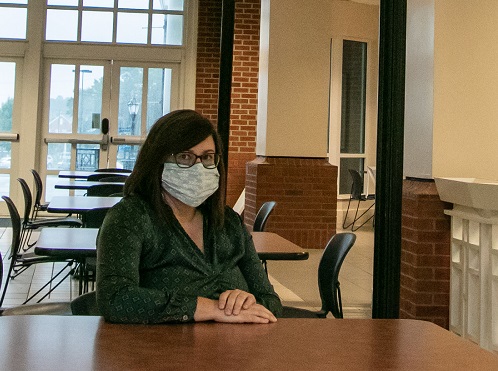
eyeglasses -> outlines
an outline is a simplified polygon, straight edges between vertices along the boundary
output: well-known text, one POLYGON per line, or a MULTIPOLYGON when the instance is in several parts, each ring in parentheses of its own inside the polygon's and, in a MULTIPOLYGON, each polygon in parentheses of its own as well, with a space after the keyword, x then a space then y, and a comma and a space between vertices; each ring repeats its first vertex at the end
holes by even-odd
POLYGON ((189 168, 193 166, 197 161, 197 159, 200 159, 202 164, 205 168, 210 169, 216 168, 219 163, 221 156, 217 153, 206 153, 199 156, 189 152, 181 152, 176 154, 172 154, 178 167, 183 168, 189 168))

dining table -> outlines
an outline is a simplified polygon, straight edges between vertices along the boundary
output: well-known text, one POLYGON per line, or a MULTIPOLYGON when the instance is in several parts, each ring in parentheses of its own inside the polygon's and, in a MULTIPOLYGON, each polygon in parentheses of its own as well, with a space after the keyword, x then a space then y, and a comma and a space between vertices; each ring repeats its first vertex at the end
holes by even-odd
POLYGON ((86 190, 91 187, 97 185, 103 185, 116 184, 124 186, 124 182, 115 182, 93 181, 82 180, 70 179, 60 179, 55 183, 54 188, 56 189, 79 190, 86 190))
POLYGON ((75 261, 77 264, 77 275, 79 282, 79 295, 88 291, 89 278, 87 267, 87 259, 96 257, 96 240, 99 228, 75 228, 61 227, 59 228, 45 228, 41 229, 34 247, 35 254, 40 255, 57 257, 75 261))
POLYGON ((53 196, 50 201, 47 208, 47 212, 52 213, 66 213, 83 214, 89 211, 97 209, 109 209, 121 200, 123 197, 109 197, 97 196, 93 197, 77 196, 53 196))
MULTIPOLYGON (((58 228, 45 228, 41 230, 34 248, 36 254, 50 256, 60 256, 71 257, 77 259, 83 258, 96 257, 96 239, 99 228, 74 228, 60 227, 58 228)), ((293 243, 274 233, 270 232, 252 232, 253 239, 256 251, 261 260, 304 260, 308 258, 309 253, 293 243)))
POLYGON ((331 370, 363 371, 368 370, 453 370, 498 370, 498 356, 430 322, 407 319, 280 319, 270 324, 236 324, 209 322, 158 325, 109 323, 99 316, 66 316, 21 315, 17 316, 0 316, 0 326, 2 333, 0 340, 0 367, 1 371, 26 370, 65 370, 73 368, 81 371, 92 370, 268 370, 276 371, 331 370))
MULTIPOLYGON (((96 257, 97 253, 96 241, 99 228, 74 228, 60 227, 58 228, 45 228, 41 230, 34 248, 35 253, 39 255, 58 257, 63 257, 67 259, 73 259, 79 263, 79 291, 82 293, 87 291, 89 282, 86 273, 86 263, 87 259, 96 257)), ((266 264, 267 260, 303 260, 308 259, 309 253, 293 243, 274 233, 270 232, 252 232, 253 239, 256 251, 264 265, 266 271, 266 264)))
POLYGON ((128 176, 131 174, 127 172, 103 172, 85 171, 79 170, 73 171, 75 170, 60 170, 58 176, 60 178, 80 179, 84 179, 86 180, 90 175, 99 174, 105 174, 109 176, 110 177, 119 176, 121 175, 128 176))
POLYGON ((299 246, 276 233, 263 231, 259 232, 253 232, 251 233, 256 250, 263 264, 265 270, 268 274, 267 260, 307 260, 309 257, 309 253, 299 246))

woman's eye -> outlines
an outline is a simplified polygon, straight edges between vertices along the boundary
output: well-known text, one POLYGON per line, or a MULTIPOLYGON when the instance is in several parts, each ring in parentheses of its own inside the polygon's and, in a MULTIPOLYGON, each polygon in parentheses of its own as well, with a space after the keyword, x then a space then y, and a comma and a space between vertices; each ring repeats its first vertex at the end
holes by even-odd
POLYGON ((204 161, 213 160, 214 158, 214 153, 207 153, 209 154, 205 154, 202 156, 202 160, 204 161))
POLYGON ((191 156, 189 155, 191 154, 185 153, 180 153, 179 156, 180 159, 183 160, 189 160, 191 156))

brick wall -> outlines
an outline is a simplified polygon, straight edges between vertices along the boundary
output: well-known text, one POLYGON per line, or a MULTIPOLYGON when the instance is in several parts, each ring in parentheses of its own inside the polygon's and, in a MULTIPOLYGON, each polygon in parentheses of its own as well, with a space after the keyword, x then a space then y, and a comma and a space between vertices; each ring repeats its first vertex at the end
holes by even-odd
MULTIPOLYGON (((258 87, 260 0, 240 0, 236 2, 235 14, 232 89, 232 95, 230 125, 228 177, 227 192, 227 203, 233 206, 245 185, 245 164, 255 158, 258 87)), ((199 0, 199 25, 197 59, 196 109, 210 119, 213 123, 217 122, 219 72, 221 22, 221 0, 199 0)))
POLYGON ((401 274, 400 301, 400 318, 420 319, 430 321, 448 329, 449 325, 450 237, 450 218, 444 214, 444 210, 451 208, 451 204, 440 201, 434 181, 405 180, 403 186, 402 227, 401 274))
POLYGON ((323 249, 330 238, 336 232, 337 208, 337 167, 330 164, 326 158, 321 159, 316 158, 259 157, 247 164, 246 199, 244 218, 248 227, 252 228, 256 213, 264 202, 274 200, 277 204, 266 226, 266 230, 276 233, 304 248, 323 249))
POLYGON ((206 116, 215 124, 217 123, 219 76, 220 44, 221 30, 221 1, 217 0, 199 0, 198 23, 197 67, 196 70, 196 99, 195 106, 196 110, 206 116))

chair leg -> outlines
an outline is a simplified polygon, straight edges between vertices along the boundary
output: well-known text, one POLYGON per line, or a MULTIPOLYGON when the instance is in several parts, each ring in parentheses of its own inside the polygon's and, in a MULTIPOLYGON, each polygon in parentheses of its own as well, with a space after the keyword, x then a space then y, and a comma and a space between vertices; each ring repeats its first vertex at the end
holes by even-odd
MULTIPOLYGON (((74 262, 70 261, 54 276, 44 285, 37 291, 32 295, 25 301, 22 303, 24 304, 28 303, 30 301, 44 289, 48 286, 52 284, 66 269, 71 267, 73 263, 74 262)), ((70 274, 71 270, 70 268, 67 273, 60 280, 56 285, 50 288, 48 292, 37 301, 37 303, 39 303, 54 291, 70 274)))
POLYGON ((337 292, 338 304, 339 308, 338 308, 340 316, 339 318, 343 318, 342 301, 341 295, 340 284, 341 283, 337 282, 337 292))
MULTIPOLYGON (((357 217, 356 215, 358 212, 358 208, 355 216, 355 218, 352 224, 352 232, 354 232, 356 231, 364 225, 375 216, 373 215, 368 218, 360 225, 355 227, 355 223, 369 211, 375 204, 374 202, 372 205, 365 210, 362 214, 357 217)), ((358 206, 359 208, 359 204, 358 202, 358 206)))
POLYGON ((13 264, 10 264, 8 272, 5 278, 5 282, 1 298, 0 299, 0 307, 1 307, 5 298, 5 297, 9 282, 10 281, 13 268, 13 264))
POLYGON ((346 214, 343 221, 343 226, 342 224, 343 229, 347 229, 348 228, 353 224, 354 220, 353 218, 353 222, 350 223, 346 225, 347 220, 350 206, 352 198, 350 196, 348 203, 346 214))

